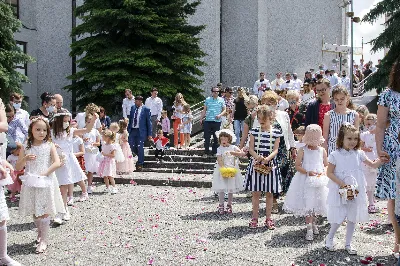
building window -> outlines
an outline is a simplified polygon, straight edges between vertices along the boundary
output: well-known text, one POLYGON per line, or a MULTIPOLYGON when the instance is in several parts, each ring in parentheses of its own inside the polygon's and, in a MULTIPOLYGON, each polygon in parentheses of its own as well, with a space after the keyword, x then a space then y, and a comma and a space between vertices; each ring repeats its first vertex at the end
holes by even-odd
POLYGON ((10 4, 11 8, 12 7, 14 15, 18 18, 19 18, 19 0, 5 0, 6 3, 10 4))
MULTIPOLYGON (((22 64, 17 64, 15 70, 27 76, 27 64, 23 64, 21 63, 22 64)), ((24 53, 26 54, 27 52, 27 44, 28 43, 24 42, 17 41, 16 44, 19 49, 24 53)))

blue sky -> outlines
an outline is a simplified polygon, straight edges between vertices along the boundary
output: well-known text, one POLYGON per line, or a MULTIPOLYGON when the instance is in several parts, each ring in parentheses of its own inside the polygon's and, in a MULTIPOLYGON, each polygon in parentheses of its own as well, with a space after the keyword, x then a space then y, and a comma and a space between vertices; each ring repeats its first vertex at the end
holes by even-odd
MULTIPOLYGON (((361 47, 362 37, 364 37, 364 43, 365 43, 378 36, 384 29, 383 23, 385 22, 383 17, 376 22, 372 25, 368 23, 360 23, 362 24, 356 23, 354 25, 354 47, 361 47)), ((354 9, 355 15, 361 18, 381 0, 354 0, 354 9)), ((364 60, 367 61, 372 60, 375 65, 378 59, 383 57, 384 52, 380 51, 374 54, 370 52, 371 48, 370 44, 364 44, 364 60)), ((358 63, 361 56, 354 56, 354 60, 358 63)), ((349 39, 350 42, 350 36, 349 39)))

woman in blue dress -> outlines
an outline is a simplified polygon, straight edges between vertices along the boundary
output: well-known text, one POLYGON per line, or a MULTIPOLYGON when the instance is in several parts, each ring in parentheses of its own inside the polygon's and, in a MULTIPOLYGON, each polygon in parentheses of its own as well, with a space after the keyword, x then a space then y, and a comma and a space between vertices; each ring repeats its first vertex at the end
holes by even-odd
POLYGON ((399 167, 400 159, 400 143, 399 139, 400 125, 400 60, 399 58, 393 66, 390 78, 389 87, 384 91, 380 95, 378 103, 376 139, 377 151, 380 158, 385 164, 379 168, 377 183, 377 197, 384 199, 388 199, 388 213, 394 229, 396 238, 396 242, 394 251, 396 256, 399 251, 398 245, 400 237, 400 227, 396 220, 395 215, 400 216, 400 189, 396 190, 396 184, 400 186, 400 177, 398 173, 396 178, 396 166, 399 167))

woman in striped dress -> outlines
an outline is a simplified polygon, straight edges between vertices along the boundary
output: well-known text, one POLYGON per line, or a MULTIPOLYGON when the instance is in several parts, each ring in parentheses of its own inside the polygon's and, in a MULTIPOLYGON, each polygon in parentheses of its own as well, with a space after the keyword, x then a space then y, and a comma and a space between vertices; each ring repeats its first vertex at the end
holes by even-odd
POLYGON ((262 105, 257 111, 257 118, 261 127, 253 128, 250 132, 250 137, 249 152, 252 157, 250 160, 249 165, 247 169, 245 185, 246 190, 252 191, 252 219, 249 224, 249 228, 257 228, 258 224, 259 206, 261 192, 266 192, 266 217, 265 226, 271 230, 275 229, 274 221, 271 218, 271 214, 273 202, 273 193, 277 193, 281 192, 280 175, 280 170, 275 159, 278 152, 279 143, 282 132, 280 128, 272 126, 274 112, 269 109, 268 106, 262 105), (267 174, 263 174, 255 170, 255 164, 263 164, 273 166, 271 171, 267 174))
POLYGON ((345 122, 349 123, 353 125, 357 128, 359 128, 359 116, 357 112, 353 110, 348 109, 347 105, 350 99, 349 93, 346 88, 342 86, 339 86, 332 90, 332 96, 335 103, 335 108, 325 114, 323 125, 323 135, 325 139, 324 147, 327 151, 328 155, 337 149, 336 144, 337 138, 341 125, 345 122))

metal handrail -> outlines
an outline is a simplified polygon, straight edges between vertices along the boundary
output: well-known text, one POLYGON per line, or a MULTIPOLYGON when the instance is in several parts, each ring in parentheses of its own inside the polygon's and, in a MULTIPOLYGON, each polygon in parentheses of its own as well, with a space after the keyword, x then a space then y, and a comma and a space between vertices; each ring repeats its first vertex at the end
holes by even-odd
POLYGON ((357 88, 357 93, 358 91, 357 95, 361 95, 365 93, 365 84, 369 83, 368 82, 368 79, 376 73, 376 71, 375 71, 359 82, 360 83, 355 84, 355 88, 357 88))

